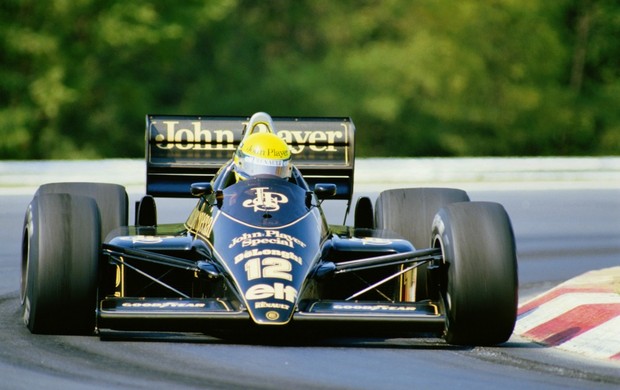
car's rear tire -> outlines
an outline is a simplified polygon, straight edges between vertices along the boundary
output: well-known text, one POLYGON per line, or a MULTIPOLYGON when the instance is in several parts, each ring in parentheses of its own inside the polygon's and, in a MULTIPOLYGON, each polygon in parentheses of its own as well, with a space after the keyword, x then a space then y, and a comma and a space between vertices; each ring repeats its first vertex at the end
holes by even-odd
POLYGON ((32 333, 55 334, 92 334, 95 328, 96 293, 98 274, 98 266, 101 237, 99 209, 93 198, 76 195, 47 193, 36 196, 28 207, 25 219, 22 252, 21 287, 21 299, 23 320, 32 333))
POLYGON ((120 226, 126 226, 128 223, 128 197, 125 188, 121 185, 105 183, 95 183, 76 182, 72 183, 51 183, 40 186, 35 196, 40 195, 54 193, 63 193, 90 197, 95 200, 100 212, 101 226, 101 239, 104 240, 107 234, 120 226))
MULTIPOLYGON (((442 188, 412 188, 408 189, 394 189, 381 192, 377 199, 375 209, 375 228, 392 231, 411 242, 417 250, 431 247, 431 227, 434 216, 443 206, 457 202, 468 202, 469 198, 466 192, 460 189, 442 188)), ((408 301, 428 299, 430 295, 427 285, 428 278, 426 265, 422 265, 411 272, 403 276, 403 298, 408 301)))
POLYGON ((447 317, 444 338, 448 343, 460 345, 492 345, 506 342, 512 333, 516 319, 518 296, 518 282, 516 252, 514 236, 509 217, 504 208, 500 204, 488 202, 468 202, 448 205, 439 212, 434 220, 432 230, 434 245, 441 248, 443 256, 443 276, 440 289, 447 317))

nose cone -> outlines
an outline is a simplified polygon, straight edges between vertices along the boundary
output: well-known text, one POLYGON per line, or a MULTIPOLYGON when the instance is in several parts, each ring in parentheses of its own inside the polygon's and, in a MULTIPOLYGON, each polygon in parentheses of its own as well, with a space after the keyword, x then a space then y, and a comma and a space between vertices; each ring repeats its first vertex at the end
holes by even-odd
POLYGON ((214 220, 213 235, 214 254, 232 281, 237 292, 255 323, 263 325, 283 325, 290 321, 295 310, 310 271, 315 263, 320 260, 321 243, 324 232, 320 213, 315 207, 309 210, 305 205, 306 192, 298 186, 279 179, 251 179, 236 184, 226 189, 221 213, 214 220))
POLYGON ((232 256, 227 263, 239 291, 254 322, 261 325, 282 325, 289 322, 297 306, 298 299, 312 265, 318 254, 318 240, 298 239, 303 236, 294 232, 272 229, 266 229, 245 234, 230 241, 232 256), (312 245, 307 244, 312 241, 312 245))
POLYGON ((239 289, 242 294, 249 312, 255 323, 263 325, 282 325, 289 322, 296 308, 299 292, 302 288, 310 267, 310 261, 305 261, 306 255, 311 258, 311 254, 286 237, 284 233, 274 230, 268 230, 252 235, 255 237, 244 243, 249 244, 263 242, 240 252, 234 257, 233 274, 239 289))

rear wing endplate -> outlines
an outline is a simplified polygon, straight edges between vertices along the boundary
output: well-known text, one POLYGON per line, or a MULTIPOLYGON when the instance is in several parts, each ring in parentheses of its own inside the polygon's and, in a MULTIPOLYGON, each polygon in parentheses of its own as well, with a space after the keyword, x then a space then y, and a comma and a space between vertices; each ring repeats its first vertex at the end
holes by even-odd
MULTIPOLYGON (((197 182, 209 182, 219 169, 231 158, 243 136, 243 132, 250 118, 245 117, 177 116, 159 115, 146 115, 146 136, 147 194, 157 197, 190 197, 190 184, 197 182)), ((316 183, 332 183, 337 185, 336 199, 351 199, 353 191, 354 161, 354 139, 355 127, 350 118, 314 118, 272 117, 276 134, 285 140, 291 149, 293 162, 299 169, 312 189, 316 183)))

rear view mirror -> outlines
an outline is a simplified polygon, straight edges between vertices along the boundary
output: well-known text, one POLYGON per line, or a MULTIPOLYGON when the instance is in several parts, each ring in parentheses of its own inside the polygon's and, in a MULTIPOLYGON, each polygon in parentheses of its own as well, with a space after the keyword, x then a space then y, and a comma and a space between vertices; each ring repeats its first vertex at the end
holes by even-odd
POLYGON ((329 183, 317 183, 314 188, 314 192, 317 197, 317 198, 322 200, 334 197, 337 193, 337 187, 335 184, 329 183))
POLYGON ((200 182, 199 183, 195 183, 191 184, 191 195, 196 197, 203 196, 207 196, 213 193, 213 188, 210 182, 200 182))

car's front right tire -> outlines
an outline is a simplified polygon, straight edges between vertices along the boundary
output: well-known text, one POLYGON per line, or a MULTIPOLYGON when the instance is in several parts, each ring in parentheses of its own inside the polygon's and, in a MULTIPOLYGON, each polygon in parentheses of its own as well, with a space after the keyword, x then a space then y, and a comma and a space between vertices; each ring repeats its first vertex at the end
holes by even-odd
POLYGON ((96 293, 98 274, 98 264, 101 238, 99 209, 94 199, 84 196, 65 194, 48 193, 35 196, 27 210, 24 223, 22 246, 21 287, 21 300, 23 320, 32 333, 55 334, 92 334, 95 328, 96 293))

